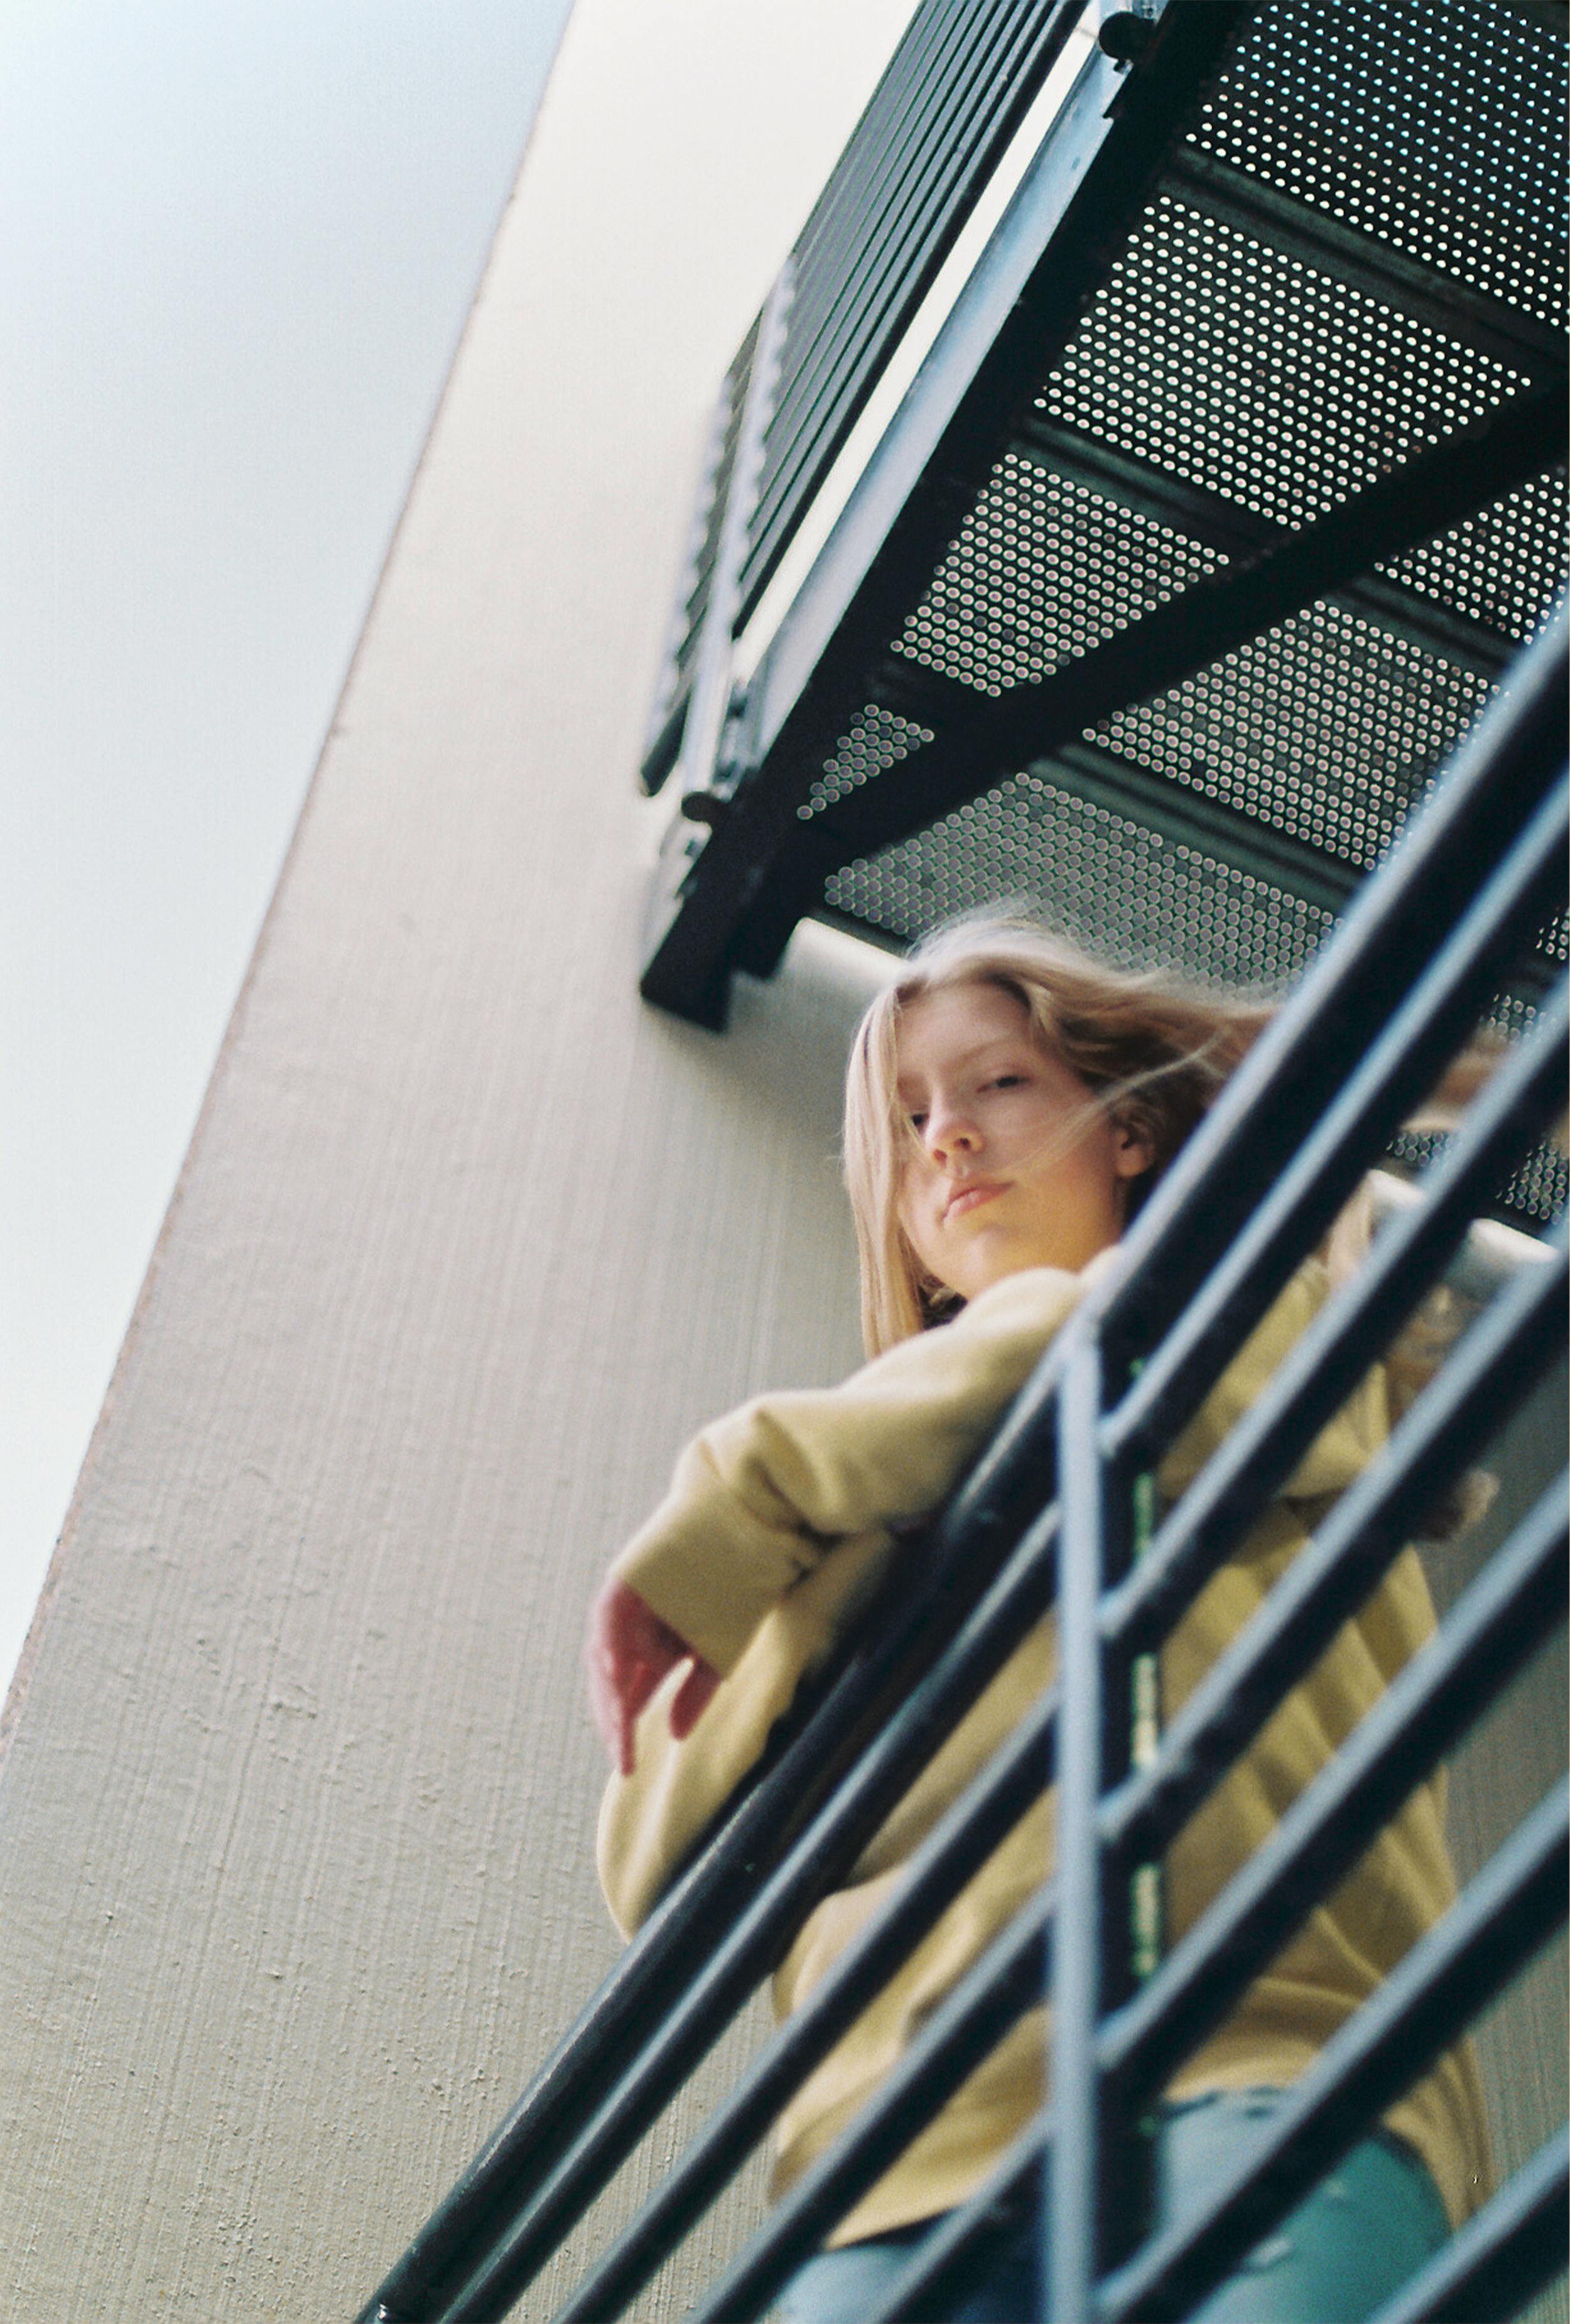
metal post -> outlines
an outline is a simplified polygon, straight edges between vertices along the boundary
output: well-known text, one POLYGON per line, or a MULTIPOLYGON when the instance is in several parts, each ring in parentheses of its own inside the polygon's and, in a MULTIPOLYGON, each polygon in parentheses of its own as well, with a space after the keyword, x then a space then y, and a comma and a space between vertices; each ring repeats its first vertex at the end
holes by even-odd
POLYGON ((1101 1785, 1103 1674, 1097 1621, 1105 1545, 1105 1475, 1097 1454, 1102 1404, 1102 1359, 1097 1342, 1085 1333, 1067 1359, 1059 1401, 1059 1508, 1058 1569, 1060 1704, 1056 1840, 1058 1905, 1051 1971, 1051 2076, 1057 2133, 1048 2178, 1047 2302, 1043 2316, 1054 2324, 1091 2324, 1097 2258, 1098 2101, 1094 2049, 1101 1978, 1103 1901, 1097 1815, 1101 1785))

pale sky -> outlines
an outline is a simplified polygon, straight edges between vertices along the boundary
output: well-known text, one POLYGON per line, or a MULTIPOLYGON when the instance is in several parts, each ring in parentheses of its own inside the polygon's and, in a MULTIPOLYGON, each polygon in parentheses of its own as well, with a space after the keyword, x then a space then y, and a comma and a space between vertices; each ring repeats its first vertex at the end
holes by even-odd
POLYGON ((9 1677, 248 956, 566 18, 570 0, 4 0, 0 4, 0 1688, 9 1677))

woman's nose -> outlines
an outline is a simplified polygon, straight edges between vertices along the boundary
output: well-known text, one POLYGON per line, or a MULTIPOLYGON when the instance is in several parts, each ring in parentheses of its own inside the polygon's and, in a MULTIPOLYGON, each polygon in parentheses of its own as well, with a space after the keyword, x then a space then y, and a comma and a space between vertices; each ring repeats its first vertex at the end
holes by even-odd
POLYGON ((935 1101, 924 1126, 924 1139, 929 1157, 940 1167, 959 1155, 974 1153, 979 1148, 980 1139, 974 1121, 963 1107, 956 1103, 935 1101))

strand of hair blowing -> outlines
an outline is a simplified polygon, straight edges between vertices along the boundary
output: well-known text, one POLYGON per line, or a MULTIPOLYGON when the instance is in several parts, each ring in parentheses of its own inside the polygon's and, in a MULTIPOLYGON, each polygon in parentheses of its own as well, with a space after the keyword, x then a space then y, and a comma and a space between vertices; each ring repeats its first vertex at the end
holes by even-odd
MULTIPOLYGON (((858 1028, 848 1065, 844 1165, 859 1244, 864 1337, 869 1356, 944 1319, 956 1302, 925 1273, 900 1226, 898 1195, 910 1132, 898 1102, 898 1028, 902 1012, 926 993, 969 982, 990 984, 1019 999, 1043 1048, 1073 1069, 1094 1103, 1149 1146, 1156 1159, 1131 1186, 1130 1216, 1135 1213, 1279 1006, 1280 994, 1207 990, 1168 970, 1132 972, 1111 966, 1028 917, 982 912, 947 924, 922 941, 899 979, 873 1001, 858 1028)), ((1484 1037, 1456 1058, 1419 1120, 1423 1126, 1445 1126, 1492 1071, 1501 1045, 1484 1037)), ((1344 1228, 1326 1246, 1334 1274, 1348 1271, 1367 1247, 1366 1205, 1353 1205, 1344 1228)))

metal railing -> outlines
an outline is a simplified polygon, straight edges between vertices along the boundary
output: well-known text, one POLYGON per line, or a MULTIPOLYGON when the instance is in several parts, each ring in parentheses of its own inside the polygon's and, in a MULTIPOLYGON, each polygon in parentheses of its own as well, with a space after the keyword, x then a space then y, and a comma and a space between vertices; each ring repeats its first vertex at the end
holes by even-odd
POLYGON ((938 273, 993 169, 1043 86, 1085 5, 1076 0, 922 0, 723 383, 715 419, 714 443, 668 662, 653 713, 645 773, 651 789, 665 779, 676 753, 705 632, 729 638, 755 605, 809 503, 864 408, 893 348, 938 273), (755 457, 740 493, 732 488, 746 434, 755 457))
MULTIPOLYGON (((1527 1517, 1278 1830, 1143 1983, 1128 1950, 1131 1882, 1175 1837, 1565 1344, 1563 1241, 1507 1284, 1141 1765, 1129 1764, 1131 1683, 1138 1658, 1155 1653, 1455 1253, 1501 1179, 1565 1107, 1566 1001, 1562 983, 1347 1286, 1323 1312, 1134 1561, 1134 1493, 1391 1138, 1425 1097, 1559 901, 1566 823, 1562 621, 1539 640, 1145 1208, 1126 1242, 1126 1268, 1076 1314, 875 1618, 854 1634, 522 2099, 362 2311, 361 2324, 475 2324, 505 2316, 1020 1641, 1056 1600, 1061 1644, 1060 1680, 918 1850, 892 1899, 767 2046, 559 2312, 559 2324, 620 2315, 762 2138, 774 2116, 1048 1784, 1057 1786, 1057 1862, 1052 1879, 955 1989, 855 2122, 809 2169, 692 2314, 705 2324, 753 2319, 1042 1991, 1050 1958, 1052 2100, 976 2198, 934 2228, 874 2324, 921 2316, 1005 2214, 1045 2193, 1056 2324, 1187 2314, 1487 2005, 1565 1915, 1565 1794, 1545 1800, 1302 2077, 1242 2170, 1175 2224, 1131 2247, 1123 2231, 1149 2104, 1564 1614, 1564 1492, 1527 1517)), ((1381 2319, 1510 2315, 1564 2260, 1564 2139, 1512 2180, 1381 2319)))

